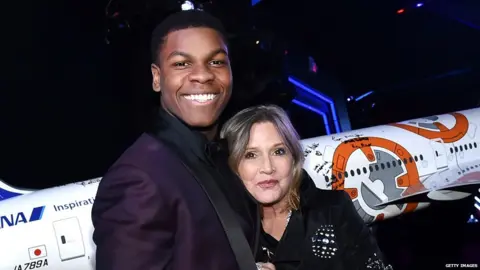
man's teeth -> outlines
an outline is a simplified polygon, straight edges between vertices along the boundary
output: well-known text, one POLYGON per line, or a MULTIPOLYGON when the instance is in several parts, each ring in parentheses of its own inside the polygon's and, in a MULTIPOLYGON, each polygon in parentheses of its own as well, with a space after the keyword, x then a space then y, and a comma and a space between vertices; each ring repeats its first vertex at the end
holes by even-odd
POLYGON ((198 94, 194 95, 185 95, 184 97, 189 100, 191 100, 199 102, 204 102, 212 100, 218 95, 216 94, 198 94))

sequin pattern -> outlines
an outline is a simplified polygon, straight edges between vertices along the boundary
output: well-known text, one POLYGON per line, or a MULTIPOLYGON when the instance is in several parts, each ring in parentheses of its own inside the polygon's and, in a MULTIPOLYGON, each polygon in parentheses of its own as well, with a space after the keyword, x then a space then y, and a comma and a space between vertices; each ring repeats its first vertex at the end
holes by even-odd
POLYGON ((272 257, 274 256, 274 253, 272 252, 267 248, 262 246, 262 248, 261 246, 262 250, 267 257, 268 259, 268 261, 272 261, 272 257))
POLYGON ((390 265, 385 265, 383 261, 378 257, 376 253, 374 253, 373 256, 368 259, 366 263, 366 269, 381 270, 393 270, 393 267, 390 265))
POLYGON ((311 239, 312 243, 312 251, 314 256, 325 259, 331 259, 336 253, 338 249, 338 244, 337 246, 335 235, 335 231, 333 225, 323 225, 319 228, 318 228, 314 235, 311 239))

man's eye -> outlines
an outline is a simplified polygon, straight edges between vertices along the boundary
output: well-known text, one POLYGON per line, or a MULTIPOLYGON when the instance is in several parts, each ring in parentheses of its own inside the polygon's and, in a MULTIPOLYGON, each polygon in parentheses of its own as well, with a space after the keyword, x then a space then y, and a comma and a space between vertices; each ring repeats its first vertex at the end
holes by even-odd
POLYGON ((224 65, 225 63, 225 61, 221 60, 214 60, 210 62, 212 65, 218 65, 216 66, 224 65))
POLYGON ((184 67, 188 65, 188 63, 184 62, 176 62, 172 65, 176 67, 184 67))

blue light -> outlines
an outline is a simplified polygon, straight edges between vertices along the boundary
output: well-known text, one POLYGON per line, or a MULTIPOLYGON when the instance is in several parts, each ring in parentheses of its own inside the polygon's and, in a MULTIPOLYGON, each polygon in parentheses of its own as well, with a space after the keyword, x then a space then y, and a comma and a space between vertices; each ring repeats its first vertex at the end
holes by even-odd
POLYGON ((423 5, 423 3, 418 3, 417 2, 416 7, 422 7, 423 5))
POLYGON ((374 91, 370 91, 356 98, 355 101, 358 101, 372 94, 374 91))
POLYGON ((254 6, 260 2, 262 0, 252 0, 251 3, 252 6, 254 6))
POLYGON ((290 82, 301 89, 328 103, 330 107, 332 112, 331 112, 336 131, 338 133, 342 132, 341 131, 338 120, 335 107, 333 100, 317 91, 305 85, 292 77, 288 77, 289 82, 290 82))
POLYGON ((329 126, 327 117, 325 113, 315 108, 300 101, 296 99, 293 99, 292 102, 293 103, 306 109, 318 114, 318 115, 322 116, 324 122, 325 128, 327 135, 330 135, 331 133, 330 127, 329 126))
POLYGON ((473 214, 471 214, 469 220, 468 219, 467 223, 478 223, 478 219, 475 218, 473 214))

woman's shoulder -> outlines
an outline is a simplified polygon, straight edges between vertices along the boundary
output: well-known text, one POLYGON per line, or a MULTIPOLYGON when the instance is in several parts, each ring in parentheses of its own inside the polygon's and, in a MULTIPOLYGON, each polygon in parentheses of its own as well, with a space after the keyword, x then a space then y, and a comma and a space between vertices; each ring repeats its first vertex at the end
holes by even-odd
POLYGON ((345 206, 352 202, 349 196, 345 191, 341 190, 327 190, 318 188, 315 184, 313 180, 308 174, 309 173, 304 172, 301 185, 301 197, 309 207, 315 207, 315 206, 324 208, 326 205, 327 207, 334 206, 345 206))
POLYGON ((349 206, 352 202, 349 196, 345 191, 341 190, 323 190, 317 188, 313 193, 312 191, 307 201, 307 203, 310 208, 315 208, 322 209, 335 207, 333 208, 344 208, 349 206))

